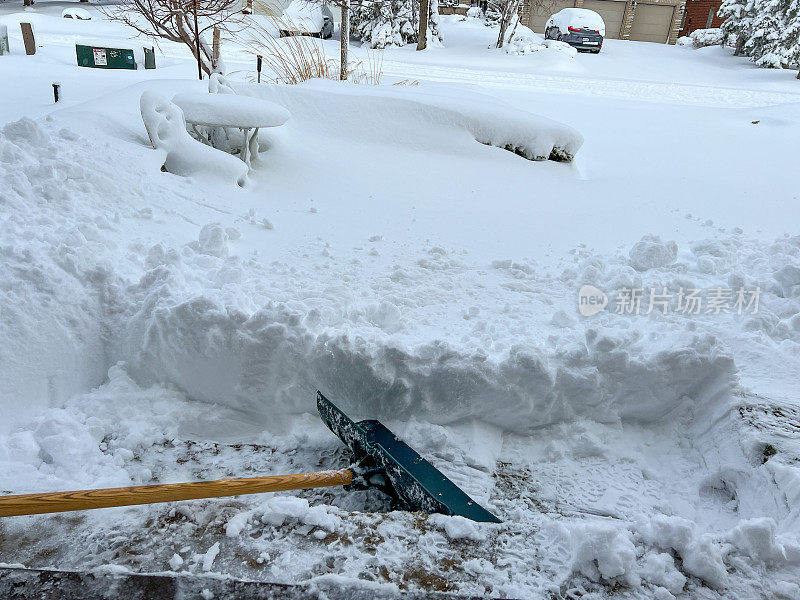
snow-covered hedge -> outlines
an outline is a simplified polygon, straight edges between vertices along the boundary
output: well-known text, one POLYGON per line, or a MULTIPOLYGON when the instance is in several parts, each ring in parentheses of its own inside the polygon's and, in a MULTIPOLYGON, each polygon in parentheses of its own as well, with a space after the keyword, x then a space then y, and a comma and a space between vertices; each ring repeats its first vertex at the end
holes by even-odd
POLYGON ((722 45, 726 35, 721 28, 711 28, 709 29, 700 29, 693 31, 690 35, 679 38, 678 45, 690 45, 696 48, 718 45, 722 45))

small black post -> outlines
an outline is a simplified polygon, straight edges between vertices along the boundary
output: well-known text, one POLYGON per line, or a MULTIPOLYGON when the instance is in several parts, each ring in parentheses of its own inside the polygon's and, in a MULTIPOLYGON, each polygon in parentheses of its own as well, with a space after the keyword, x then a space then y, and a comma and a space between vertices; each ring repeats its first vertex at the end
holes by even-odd
POLYGON ((52 83, 54 98, 54 103, 58 103, 60 99, 60 86, 61 86, 60 82, 54 82, 52 83))
POLYGON ((257 55, 257 83, 260 83, 262 67, 262 55, 257 55))
POLYGON ((198 19, 198 7, 197 0, 193 0, 193 11, 195 35, 195 46, 197 55, 198 75, 199 80, 203 80, 203 74, 201 64, 201 53, 199 32, 198 19))

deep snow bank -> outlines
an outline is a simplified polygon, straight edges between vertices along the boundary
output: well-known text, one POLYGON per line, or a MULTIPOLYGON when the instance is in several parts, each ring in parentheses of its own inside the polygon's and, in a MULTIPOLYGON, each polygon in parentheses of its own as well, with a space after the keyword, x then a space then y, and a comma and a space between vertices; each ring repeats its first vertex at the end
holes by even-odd
POLYGON ((0 264, 0 406, 7 416, 0 419, 0 431, 10 425, 13 417, 29 417, 42 408, 102 382, 108 367, 104 358, 102 294, 107 280, 114 277, 112 264, 102 259, 117 250, 113 237, 114 208, 99 212, 93 205, 94 198, 109 197, 118 184, 107 174, 91 167, 78 146, 78 137, 66 130, 48 131, 30 119, 23 119, 0 128, 0 264))

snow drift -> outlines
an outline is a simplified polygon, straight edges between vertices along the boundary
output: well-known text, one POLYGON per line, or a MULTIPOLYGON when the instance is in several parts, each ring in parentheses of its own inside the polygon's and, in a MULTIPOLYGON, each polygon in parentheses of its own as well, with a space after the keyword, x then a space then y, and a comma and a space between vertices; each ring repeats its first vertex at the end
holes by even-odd
MULTIPOLYGON (((466 94, 457 99, 451 96, 445 97, 429 91, 359 86, 355 88, 319 80, 300 86, 286 86, 270 85, 237 87, 239 93, 271 100, 288 108, 296 118, 309 120, 322 118, 325 127, 338 127, 345 131, 347 124, 357 120, 348 130, 358 136, 360 131, 379 132, 388 128, 390 123, 413 123, 417 126, 424 123, 432 132, 445 132, 448 137, 456 134, 452 129, 467 131, 478 142, 509 150, 531 160, 571 161, 583 143, 582 135, 570 127, 540 116, 516 109, 494 99, 466 94)), ((430 134, 427 138, 415 138, 414 144, 428 143, 436 137, 430 134)))

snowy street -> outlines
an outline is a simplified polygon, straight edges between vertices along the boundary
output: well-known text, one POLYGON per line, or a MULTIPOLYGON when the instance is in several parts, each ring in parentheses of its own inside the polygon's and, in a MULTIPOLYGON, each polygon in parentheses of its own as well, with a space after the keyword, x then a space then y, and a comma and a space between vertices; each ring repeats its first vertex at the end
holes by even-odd
MULTIPOLYGON (((353 41, 352 61, 381 61, 380 86, 319 79, 293 85, 256 84, 254 54, 241 39, 222 43, 228 81, 237 95, 281 106, 291 115, 284 125, 260 128, 252 171, 232 157, 205 172, 168 173, 169 149, 154 149, 142 116, 141 96, 208 93, 187 48, 162 40, 156 47, 156 70, 102 70, 76 66, 75 43, 129 46, 134 32, 87 4, 91 22, 60 18, 74 2, 39 2, 31 9, 11 0, 0 4, 0 23, 8 26, 11 51, 0 62, 0 495, 260 476, 346 468, 351 457, 315 412, 317 389, 358 419, 379 419, 503 523, 476 523, 462 518, 392 510, 380 492, 332 488, 47 515, 0 517, 0 566, 179 574, 386 592, 437 592, 514 599, 800 599, 800 196, 800 84, 790 70, 763 69, 719 46, 700 48, 607 39, 599 55, 569 53, 555 46, 518 56, 490 46, 498 31, 475 18, 440 16, 441 47, 370 50, 353 41), (38 52, 25 56, 19 22, 34 24, 38 52), (578 292, 587 289, 608 304, 588 316, 578 292), (64 100, 54 104, 52 82, 60 82, 64 100), (555 161, 557 148, 575 159, 555 161)), ((318 41, 328 57, 338 57, 339 40, 318 41)))

